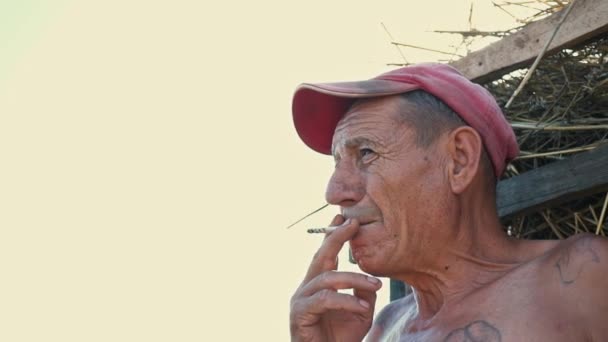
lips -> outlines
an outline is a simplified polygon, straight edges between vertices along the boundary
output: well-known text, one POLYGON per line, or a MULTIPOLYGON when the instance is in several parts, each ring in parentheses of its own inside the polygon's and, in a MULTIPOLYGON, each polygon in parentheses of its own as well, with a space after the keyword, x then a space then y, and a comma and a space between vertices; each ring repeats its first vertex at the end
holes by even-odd
POLYGON ((378 220, 381 216, 380 211, 375 206, 369 205, 364 206, 348 207, 341 207, 342 215, 347 219, 357 219, 361 225, 366 225, 378 220))
POLYGON ((360 226, 368 225, 378 221, 374 218, 363 217, 351 216, 344 216, 348 219, 356 219, 359 223, 360 226))
POLYGON ((360 227, 367 225, 369 225, 376 222, 375 220, 359 220, 359 223, 360 227))
POLYGON ((350 241, 351 245, 351 247, 359 246, 365 244, 366 237, 370 237, 369 233, 372 233, 371 229, 372 230, 375 223, 379 222, 375 220, 368 220, 366 221, 360 222, 359 226, 359 230, 353 237, 350 241))

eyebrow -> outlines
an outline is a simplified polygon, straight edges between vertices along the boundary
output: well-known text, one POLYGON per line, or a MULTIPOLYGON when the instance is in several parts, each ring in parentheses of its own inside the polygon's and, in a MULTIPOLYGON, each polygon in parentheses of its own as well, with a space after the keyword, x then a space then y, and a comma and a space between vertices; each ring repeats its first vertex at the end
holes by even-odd
MULTIPOLYGON (((377 147, 378 145, 376 142, 368 138, 362 137, 354 137, 346 140, 344 144, 345 148, 352 148, 357 147, 363 145, 368 145, 371 147, 377 147)), ((336 156, 335 155, 335 146, 332 146, 332 151, 331 149, 332 155, 336 156)))

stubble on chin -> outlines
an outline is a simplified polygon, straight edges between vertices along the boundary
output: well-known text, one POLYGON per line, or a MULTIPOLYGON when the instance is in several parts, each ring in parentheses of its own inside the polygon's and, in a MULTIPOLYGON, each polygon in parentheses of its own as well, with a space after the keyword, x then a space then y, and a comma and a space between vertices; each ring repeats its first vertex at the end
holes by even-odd
POLYGON ((392 273, 391 266, 394 262, 391 259, 392 252, 397 245, 396 241, 389 239, 388 240, 379 241, 379 242, 371 246, 363 246, 353 251, 353 256, 361 270, 371 275, 384 277, 392 273))

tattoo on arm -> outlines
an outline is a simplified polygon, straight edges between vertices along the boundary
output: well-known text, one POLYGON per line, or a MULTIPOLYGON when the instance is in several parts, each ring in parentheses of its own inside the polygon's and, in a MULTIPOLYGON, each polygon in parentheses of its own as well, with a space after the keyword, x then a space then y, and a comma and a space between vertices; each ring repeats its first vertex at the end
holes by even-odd
POLYGON ((592 238, 583 238, 575 242, 561 253, 555 265, 558 271, 561 282, 564 285, 568 285, 574 283, 581 273, 584 266, 590 263, 599 263, 600 261, 599 257, 595 250, 591 247, 592 238))
POLYGON ((501 342, 501 333, 497 328, 487 322, 482 320, 478 320, 471 323, 464 327, 452 331, 444 340, 444 342, 501 342))

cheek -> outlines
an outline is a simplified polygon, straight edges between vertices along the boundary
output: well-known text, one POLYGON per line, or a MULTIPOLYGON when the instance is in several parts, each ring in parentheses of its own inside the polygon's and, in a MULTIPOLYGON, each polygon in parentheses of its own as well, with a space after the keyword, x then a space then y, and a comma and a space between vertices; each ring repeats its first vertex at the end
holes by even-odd
POLYGON ((419 241, 423 241, 428 230, 428 223, 433 220, 431 216, 437 203, 437 195, 424 186, 420 181, 415 182, 411 181, 406 176, 395 182, 384 182, 385 193, 379 197, 384 200, 378 204, 383 216, 383 231, 377 235, 376 245, 378 249, 385 249, 376 251, 377 255, 382 255, 385 260, 402 257, 404 252, 410 253, 421 248, 419 241))
POLYGON ((402 234, 407 225, 408 219, 411 214, 417 210, 419 187, 415 184, 407 182, 385 182, 383 187, 384 191, 378 204, 383 217, 383 221, 387 234, 392 234, 395 238, 402 234))

